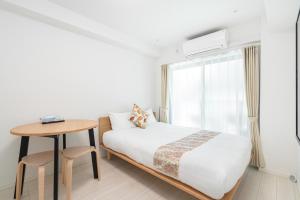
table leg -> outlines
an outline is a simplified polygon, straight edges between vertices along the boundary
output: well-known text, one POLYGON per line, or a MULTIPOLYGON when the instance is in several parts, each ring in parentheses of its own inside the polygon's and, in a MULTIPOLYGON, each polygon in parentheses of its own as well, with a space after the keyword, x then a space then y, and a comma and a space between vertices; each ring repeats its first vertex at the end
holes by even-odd
MULTIPOLYGON (((95 152, 91 152, 91 156, 92 160, 93 170, 94 178, 97 179, 98 179, 98 175, 97 166, 96 154, 95 152)), ((89 129, 89 134, 90 146, 92 146, 96 147, 95 142, 94 134, 94 130, 93 129, 89 129)))
MULTIPOLYGON (((29 138, 28 136, 22 136, 21 139, 19 155, 18 162, 19 163, 25 155, 26 157, 28 153, 29 138)), ((26 165, 24 165, 22 177, 21 192, 22 195, 23 189, 24 181, 26 165)), ((14 198, 16 198, 16 186, 15 184, 14 198)))
POLYGON ((63 149, 66 149, 66 134, 63 134, 63 149))
POLYGON ((54 173, 53 190, 53 198, 54 200, 58 200, 58 181, 59 165, 59 136, 57 135, 58 136, 54 136, 54 173))

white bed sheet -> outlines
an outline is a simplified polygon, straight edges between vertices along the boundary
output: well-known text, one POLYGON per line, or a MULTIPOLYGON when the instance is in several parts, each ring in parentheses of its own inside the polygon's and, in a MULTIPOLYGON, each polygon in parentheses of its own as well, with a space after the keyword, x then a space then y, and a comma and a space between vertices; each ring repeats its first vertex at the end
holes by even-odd
MULTIPOLYGON (((180 159, 178 180, 189 185, 215 199, 221 199, 223 195, 231 190, 239 179, 243 174, 250 160, 251 148, 251 143, 249 139, 245 137, 228 134, 220 134, 213 139, 189 152, 185 153, 180 159)), ((180 139, 191 134, 196 133, 200 129, 189 128, 176 126, 163 123, 154 123, 149 125, 146 129, 134 128, 114 131, 110 131, 104 134, 103 138, 103 142, 105 146, 113 150, 126 155, 139 163, 154 169, 153 162, 154 153, 161 146, 180 139)))

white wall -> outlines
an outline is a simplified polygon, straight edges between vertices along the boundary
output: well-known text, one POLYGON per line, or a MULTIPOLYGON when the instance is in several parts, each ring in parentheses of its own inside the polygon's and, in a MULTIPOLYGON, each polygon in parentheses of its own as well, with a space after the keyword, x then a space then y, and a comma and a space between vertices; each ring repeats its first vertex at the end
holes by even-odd
POLYGON ((295 73, 295 30, 291 28, 283 30, 271 30, 263 19, 262 26, 261 48, 262 46, 261 59, 261 105, 260 109, 261 136, 263 149, 266 160, 266 170, 278 174, 286 175, 295 174, 296 170, 296 152, 297 142, 295 136, 295 73))
MULTIPOLYGON (((0 62, 0 150, 0 188, 13 184, 14 180, 19 148, 20 138, 9 134, 9 130, 17 125, 36 121, 42 116, 48 114, 56 114, 68 118, 79 118, 96 119, 110 111, 128 111, 133 103, 139 104, 143 107, 152 107, 154 103, 154 60, 130 51, 119 48, 66 31, 5 11, 0 11, 0 53, 1 57, 0 62)), ((52 139, 41 138, 35 138, 30 141, 29 152, 52 149, 52 139)), ((88 144, 88 136, 84 134, 77 134, 69 137, 68 144, 88 144)))
POLYGON ((298 145, 297 150, 297 168, 296 169, 297 173, 296 174, 298 182, 297 183, 298 187, 298 191, 300 191, 300 145, 298 145))

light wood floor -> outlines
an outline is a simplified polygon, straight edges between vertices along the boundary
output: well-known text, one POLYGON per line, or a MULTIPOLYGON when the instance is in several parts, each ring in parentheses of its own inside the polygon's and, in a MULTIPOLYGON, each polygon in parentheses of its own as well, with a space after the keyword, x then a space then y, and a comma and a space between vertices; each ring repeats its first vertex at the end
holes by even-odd
MULTIPOLYGON (((90 164, 78 166, 73 170, 73 199, 76 200, 157 200, 197 200, 156 178, 144 172, 117 158, 113 158, 110 162, 105 159, 101 159, 101 181, 94 180, 92 177, 92 168, 90 164)), ((239 189, 235 197, 235 200, 300 200, 295 184, 291 183, 287 178, 278 177, 258 171, 253 168, 248 168, 243 178, 239 189)), ((26 182, 24 187, 23 200, 38 200, 37 186, 37 182, 35 179, 34 181, 26 182)), ((46 176, 46 199, 52 199, 52 176, 46 176)), ((5 190, 0 191, 0 200, 7 200, 12 199, 13 187, 5 190)), ((64 187, 60 186, 60 199, 65 199, 65 194, 64 187)))

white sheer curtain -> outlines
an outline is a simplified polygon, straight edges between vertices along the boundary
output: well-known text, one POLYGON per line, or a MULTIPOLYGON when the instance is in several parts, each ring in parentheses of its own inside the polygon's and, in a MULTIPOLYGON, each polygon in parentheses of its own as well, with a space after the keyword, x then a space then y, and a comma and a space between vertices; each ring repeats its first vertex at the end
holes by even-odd
POLYGON ((170 65, 170 123, 177 125, 202 128, 203 129, 228 133, 235 134, 247 135, 248 131, 247 109, 246 105, 244 79, 244 75, 243 58, 241 50, 235 50, 227 53, 194 60, 186 62, 170 65))

